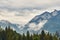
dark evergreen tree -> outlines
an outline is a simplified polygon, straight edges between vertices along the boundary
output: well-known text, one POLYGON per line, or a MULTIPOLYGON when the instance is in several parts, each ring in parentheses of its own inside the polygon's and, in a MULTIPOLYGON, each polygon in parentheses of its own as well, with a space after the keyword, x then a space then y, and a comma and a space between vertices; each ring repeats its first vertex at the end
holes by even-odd
POLYGON ((55 34, 53 37, 53 40, 58 40, 57 36, 55 34))
POLYGON ((60 38, 58 39, 60 40, 60 38))
POLYGON ((53 36, 50 34, 49 40, 53 40, 53 36))
POLYGON ((40 40, 45 40, 45 39, 44 36, 45 38, 45 33, 43 29, 40 36, 40 40))
POLYGON ((33 40, 33 36, 31 34, 30 39, 31 40, 33 40))
POLYGON ((26 36, 23 32, 23 34, 16 33, 18 32, 12 30, 10 27, 6 27, 5 30, 2 30, 0 27, 0 40, 58 40, 59 39, 60 40, 60 38, 57 37, 60 35, 56 36, 56 34, 58 34, 57 32, 55 35, 51 35, 49 32, 47 33, 44 32, 44 30, 42 30, 41 34, 36 34, 30 35, 29 31, 27 31, 26 36))
POLYGON ((30 35, 28 30, 27 33, 27 40, 30 40, 30 35))
POLYGON ((26 40, 25 34, 23 32, 22 40, 26 40))

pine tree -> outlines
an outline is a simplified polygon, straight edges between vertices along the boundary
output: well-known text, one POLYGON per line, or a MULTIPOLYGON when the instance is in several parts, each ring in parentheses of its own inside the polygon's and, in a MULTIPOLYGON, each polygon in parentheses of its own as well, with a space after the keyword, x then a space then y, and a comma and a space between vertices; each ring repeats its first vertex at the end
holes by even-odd
POLYGON ((58 40, 57 36, 55 34, 53 37, 53 40, 58 40))
POLYGON ((49 31, 45 36, 45 40, 49 40, 50 36, 49 31))
POLYGON ((22 40, 22 37, 20 33, 19 38, 18 40, 22 40))
POLYGON ((31 34, 30 39, 31 40, 33 40, 33 36, 31 34))
POLYGON ((43 29, 40 36, 40 40, 45 40, 45 33, 43 29))
POLYGON ((22 40, 26 40, 25 34, 23 32, 22 40))
MULTIPOLYGON (((0 28, 0 39, 1 40, 58 40, 58 37, 57 37, 55 33, 55 35, 51 35, 48 31, 47 35, 44 31, 43 29, 41 33, 42 34, 35 34, 35 33, 32 35, 31 36, 28 30, 25 36, 24 32, 22 35, 18 33, 15 31, 14 31, 9 27, 7 28, 6 26, 5 30, 2 30, 2 32, 0 28)), ((57 34, 58 34, 58 33, 57 32, 57 34)), ((60 40, 60 37, 59 39, 60 40)))
POLYGON ((0 33, 2 29, 0 25, 0 33))
POLYGON ((30 40, 30 35, 28 30, 27 33, 27 40, 30 40))
POLYGON ((53 40, 53 36, 50 34, 49 40, 53 40))
POLYGON ((60 38, 58 39, 60 40, 60 38))

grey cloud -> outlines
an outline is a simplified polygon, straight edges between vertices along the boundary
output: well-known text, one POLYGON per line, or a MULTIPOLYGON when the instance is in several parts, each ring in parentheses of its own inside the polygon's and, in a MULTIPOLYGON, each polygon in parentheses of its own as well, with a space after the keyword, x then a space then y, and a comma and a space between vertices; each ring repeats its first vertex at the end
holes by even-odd
MULTIPOLYGON (((21 5, 23 5, 23 3, 20 3, 20 6, 19 7, 16 7, 17 5, 16 6, 12 6, 11 2, 14 3, 16 2, 16 0, 14 1, 14 0, 12 0, 10 1, 10 0, 3 0, 3 3, 2 0, 0 1, 0 9, 6 10, 7 9, 8 11, 20 11, 20 12, 24 12, 25 10, 28 10, 31 11, 35 9, 37 10, 44 10, 50 8, 50 7, 60 7, 60 0, 49 0, 48 1, 46 0, 46 2, 44 1, 40 4, 39 2, 36 2, 32 0, 31 1, 30 0, 28 1, 28 0, 25 1, 24 0, 20 0, 21 1, 24 2, 27 5, 21 6, 21 5), (50 3, 46 3, 46 2, 52 1, 50 3), (29 4, 33 6, 29 6, 29 4), (43 2, 45 2, 44 4, 43 2), (9 3, 7 4, 7 3, 9 3), (29 1, 30 1, 30 2, 29 1)), ((41 2, 41 0, 36 0, 41 2)), ((17 1, 18 2, 19 0, 17 1)), ((15 4, 12 4, 15 5, 15 4)))

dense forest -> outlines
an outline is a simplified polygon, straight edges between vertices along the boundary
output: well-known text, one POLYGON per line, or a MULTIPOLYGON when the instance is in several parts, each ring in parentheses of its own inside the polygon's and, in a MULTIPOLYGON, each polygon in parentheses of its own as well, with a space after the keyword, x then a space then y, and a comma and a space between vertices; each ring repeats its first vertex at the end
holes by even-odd
POLYGON ((9 26, 8 28, 6 27, 4 31, 1 27, 0 30, 0 40, 60 40, 58 37, 58 35, 56 33, 53 35, 48 32, 49 33, 45 33, 43 29, 40 34, 34 34, 33 32, 33 36, 31 33, 31 36, 28 30, 25 36, 24 32, 23 34, 20 34, 15 31, 13 31, 9 26))

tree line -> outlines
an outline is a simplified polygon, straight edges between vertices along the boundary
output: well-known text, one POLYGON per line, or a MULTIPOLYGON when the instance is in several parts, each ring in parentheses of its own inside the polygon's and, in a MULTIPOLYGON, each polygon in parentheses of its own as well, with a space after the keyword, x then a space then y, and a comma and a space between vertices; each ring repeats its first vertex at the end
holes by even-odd
POLYGON ((23 34, 20 34, 15 31, 12 31, 14 30, 9 27, 8 28, 6 27, 4 31, 1 27, 0 30, 0 40, 60 40, 56 34, 53 35, 48 32, 49 33, 45 33, 43 29, 40 34, 34 34, 33 32, 33 36, 31 33, 31 36, 28 30, 25 36, 24 32, 23 34))

